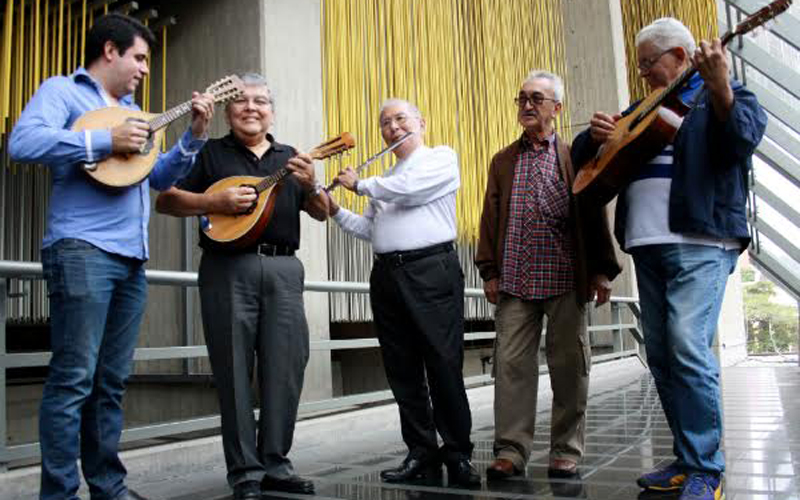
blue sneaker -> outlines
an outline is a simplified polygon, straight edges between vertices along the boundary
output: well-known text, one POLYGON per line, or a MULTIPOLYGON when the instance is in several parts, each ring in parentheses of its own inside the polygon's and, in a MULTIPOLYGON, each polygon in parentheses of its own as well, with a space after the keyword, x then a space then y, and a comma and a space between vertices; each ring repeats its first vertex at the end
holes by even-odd
POLYGON ((641 488, 658 491, 672 491, 681 489, 686 478, 686 472, 674 463, 666 467, 643 475, 637 479, 637 483, 641 488))
POLYGON ((679 500, 723 500, 725 496, 723 491, 721 478, 718 474, 702 473, 693 473, 689 475, 685 482, 683 490, 679 500))

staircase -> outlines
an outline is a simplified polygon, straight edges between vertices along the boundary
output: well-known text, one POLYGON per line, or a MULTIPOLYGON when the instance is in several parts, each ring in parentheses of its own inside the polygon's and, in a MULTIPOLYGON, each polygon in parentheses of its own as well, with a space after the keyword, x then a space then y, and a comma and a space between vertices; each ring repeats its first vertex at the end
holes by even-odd
MULTIPOLYGON (((728 49, 732 56, 734 76, 755 93, 769 116, 765 137, 757 149, 751 174, 751 192, 748 202, 748 215, 753 242, 749 250, 750 261, 774 282, 800 302, 800 71, 800 5, 796 1, 788 10, 754 36, 740 37, 729 44, 728 49)), ((765 0, 719 0, 720 34, 770 2, 765 0)))

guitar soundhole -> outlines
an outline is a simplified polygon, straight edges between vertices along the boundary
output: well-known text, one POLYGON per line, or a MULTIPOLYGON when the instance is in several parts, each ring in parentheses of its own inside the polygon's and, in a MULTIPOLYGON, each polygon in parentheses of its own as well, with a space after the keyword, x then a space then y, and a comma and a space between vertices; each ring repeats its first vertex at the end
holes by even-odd
MULTIPOLYGON (((258 205, 258 195, 256 198, 251 204, 246 211, 243 212, 243 214, 248 215, 253 213, 257 207, 258 205)), ((253 189, 258 194, 258 190, 255 185, 251 184, 241 184, 240 187, 249 187, 253 189)))

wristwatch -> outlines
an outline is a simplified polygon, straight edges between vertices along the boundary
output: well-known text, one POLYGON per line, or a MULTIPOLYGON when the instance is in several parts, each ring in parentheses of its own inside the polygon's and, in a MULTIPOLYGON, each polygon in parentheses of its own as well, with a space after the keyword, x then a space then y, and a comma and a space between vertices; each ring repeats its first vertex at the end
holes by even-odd
POLYGON ((309 196, 311 196, 315 197, 320 195, 324 189, 322 184, 318 181, 316 181, 314 187, 308 192, 309 196))

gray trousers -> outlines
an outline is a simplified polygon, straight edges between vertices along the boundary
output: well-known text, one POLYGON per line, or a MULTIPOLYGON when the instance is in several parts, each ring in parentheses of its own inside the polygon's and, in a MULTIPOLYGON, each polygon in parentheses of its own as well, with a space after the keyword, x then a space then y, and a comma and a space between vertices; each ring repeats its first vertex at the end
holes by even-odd
POLYGON ((518 470, 524 470, 531 453, 536 423, 539 373, 539 352, 544 316, 548 318, 546 341, 546 354, 553 397, 551 421, 551 439, 550 456, 554 459, 569 459, 577 462, 583 456, 591 355, 583 309, 576 304, 575 291, 544 300, 525 301, 502 293, 495 312, 496 333, 494 366, 495 376, 495 433, 494 452, 497 457, 511 460, 518 470))
POLYGON ((224 255, 204 252, 199 271, 199 281, 204 331, 220 405, 224 453, 228 472, 228 481, 231 486, 246 480, 260 481, 265 475, 275 479, 295 474, 288 456, 291 447, 306 365, 309 357, 309 336, 303 302, 304 268, 296 257, 267 257, 256 254, 224 255), (254 364, 257 366, 257 381, 261 412, 256 431, 252 382, 254 364))

